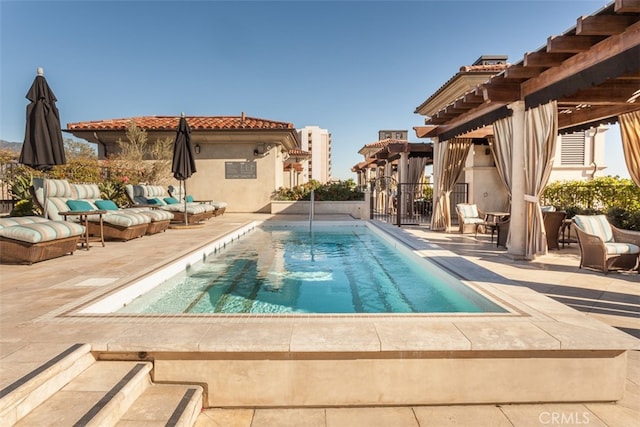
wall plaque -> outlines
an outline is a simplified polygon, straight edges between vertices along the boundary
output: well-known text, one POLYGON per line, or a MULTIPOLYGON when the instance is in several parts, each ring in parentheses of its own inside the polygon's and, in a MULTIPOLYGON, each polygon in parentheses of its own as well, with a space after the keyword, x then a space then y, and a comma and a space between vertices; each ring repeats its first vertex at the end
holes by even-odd
POLYGON ((254 161, 246 161, 244 162, 225 162, 225 179, 257 179, 257 163, 254 161))

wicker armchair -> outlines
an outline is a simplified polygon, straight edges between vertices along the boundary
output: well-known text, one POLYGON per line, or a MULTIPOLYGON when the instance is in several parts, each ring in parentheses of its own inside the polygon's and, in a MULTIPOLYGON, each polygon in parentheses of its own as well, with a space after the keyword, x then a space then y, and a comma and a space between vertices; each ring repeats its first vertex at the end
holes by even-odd
POLYGON ((581 255, 580 268, 585 267, 594 268, 602 271, 606 274, 612 269, 630 270, 638 267, 638 261, 640 254, 640 232, 619 229, 611 225, 603 214, 590 216, 576 215, 573 220, 579 243, 581 255))
POLYGON ((543 213, 544 224, 547 242, 548 249, 559 249, 559 236, 561 227, 566 217, 566 212, 560 211, 548 211, 543 213))
POLYGON ((473 233, 477 234, 478 231, 483 232, 484 229, 485 215, 478 209, 476 204, 460 203, 456 205, 456 211, 458 216, 459 230, 460 234, 473 233))

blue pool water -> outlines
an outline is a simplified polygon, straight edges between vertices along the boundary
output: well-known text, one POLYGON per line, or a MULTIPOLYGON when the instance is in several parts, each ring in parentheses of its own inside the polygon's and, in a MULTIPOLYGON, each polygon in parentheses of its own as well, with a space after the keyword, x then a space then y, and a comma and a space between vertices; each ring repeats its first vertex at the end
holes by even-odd
POLYGON ((117 313, 169 314, 188 313, 385 313, 505 312, 505 310, 430 263, 407 256, 366 226, 330 227, 299 228, 271 227, 259 227, 176 276, 166 281, 122 308, 117 313))

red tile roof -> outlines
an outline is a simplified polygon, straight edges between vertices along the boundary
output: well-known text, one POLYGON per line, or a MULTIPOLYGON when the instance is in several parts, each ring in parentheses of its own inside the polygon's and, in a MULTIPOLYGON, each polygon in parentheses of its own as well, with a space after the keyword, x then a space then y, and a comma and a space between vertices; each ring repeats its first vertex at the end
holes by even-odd
POLYGON ((307 155, 311 154, 307 151, 305 151, 298 149, 291 149, 287 152, 292 156, 300 156, 307 155))
POLYGON ((405 140, 398 139, 392 138, 389 138, 381 140, 371 143, 365 145, 365 148, 371 148, 378 147, 383 148, 390 144, 395 143, 406 143, 409 141, 405 140))
MULTIPOLYGON (((235 129, 293 129, 294 125, 290 123, 250 117, 243 115, 241 116, 186 116, 187 122, 192 130, 235 129)), ((173 130, 177 128, 179 120, 179 116, 145 116, 141 117, 136 117, 72 123, 67 123, 67 130, 123 130, 127 128, 131 120, 135 121, 136 126, 142 129, 149 130, 173 130)))
POLYGON ((511 65, 508 63, 503 63, 501 64, 488 64, 478 65, 464 66, 460 67, 460 72, 493 72, 498 73, 504 70, 511 65))

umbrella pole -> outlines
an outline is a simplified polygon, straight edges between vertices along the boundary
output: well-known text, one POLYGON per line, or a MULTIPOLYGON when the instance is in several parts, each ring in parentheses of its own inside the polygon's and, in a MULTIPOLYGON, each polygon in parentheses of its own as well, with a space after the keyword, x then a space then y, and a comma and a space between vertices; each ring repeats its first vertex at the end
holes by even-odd
POLYGON ((188 226, 188 222, 187 205, 187 199, 186 184, 186 180, 182 180, 183 188, 183 197, 184 201, 185 211, 184 218, 185 216, 185 226, 188 226))
POLYGON ((47 190, 46 175, 46 171, 43 170, 43 178, 42 176, 43 182, 43 218, 47 219, 47 190))

